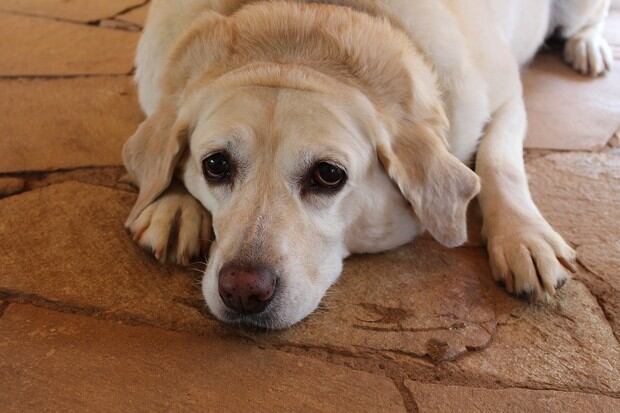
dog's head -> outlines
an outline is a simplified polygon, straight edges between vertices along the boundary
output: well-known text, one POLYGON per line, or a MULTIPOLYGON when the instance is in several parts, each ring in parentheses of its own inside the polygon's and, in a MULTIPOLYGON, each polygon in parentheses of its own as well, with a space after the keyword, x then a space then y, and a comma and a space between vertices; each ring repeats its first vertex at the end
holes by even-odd
MULTIPOLYGON (((455 246, 466 240, 466 206, 479 189, 477 177, 448 152, 443 135, 447 126, 432 73, 418 62, 411 67, 420 69, 421 85, 414 87, 408 75, 402 100, 387 96, 404 88, 384 73, 373 80, 385 85, 370 85, 382 92, 375 94, 348 78, 311 69, 304 65, 247 62, 232 69, 221 69, 184 81, 181 89, 169 88, 156 113, 149 117, 124 147, 125 164, 140 185, 140 194, 129 221, 158 197, 169 184, 176 170, 186 187, 212 215, 215 238, 203 280, 203 294, 213 314, 220 319, 273 328, 287 327, 314 311, 327 289, 340 274, 344 257, 353 252, 373 252, 388 249, 411 240, 424 227, 442 244, 455 246)), ((168 76, 178 81, 179 66, 168 76)), ((197 60, 200 53, 194 50, 190 57, 197 60)), ((174 61, 183 68, 182 56, 174 61)), ((221 44, 229 44, 225 34, 221 44)))

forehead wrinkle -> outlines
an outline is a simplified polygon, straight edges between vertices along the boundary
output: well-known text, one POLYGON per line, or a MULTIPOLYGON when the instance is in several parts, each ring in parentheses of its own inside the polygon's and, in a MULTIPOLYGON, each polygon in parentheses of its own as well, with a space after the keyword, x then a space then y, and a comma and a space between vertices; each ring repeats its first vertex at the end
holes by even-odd
POLYGON ((256 138, 256 150, 254 153, 253 165, 254 175, 248 184, 253 185, 259 189, 258 196, 263 204, 265 198, 273 189, 277 169, 275 163, 276 152, 280 136, 279 131, 275 123, 276 109, 280 95, 280 90, 275 88, 270 88, 273 93, 269 93, 269 100, 263 103, 265 111, 264 117, 261 118, 259 124, 253 125, 256 138))
MULTIPOLYGON (((293 135, 285 142, 289 144, 280 146, 281 151, 296 150, 295 156, 312 161, 319 157, 330 158, 334 161, 342 163, 348 169, 358 169, 354 163, 356 159, 367 161, 373 152, 370 142, 365 136, 362 125, 349 112, 356 107, 347 108, 346 103, 335 100, 333 96, 320 93, 315 93, 294 91, 285 94, 281 94, 278 100, 275 123, 280 130, 285 129, 284 134, 293 135), (296 99, 293 104, 288 103, 287 99, 296 99), (298 119, 291 123, 292 118, 298 119)), ((283 156, 290 156, 290 152, 284 152, 283 156)), ((304 169, 299 164, 297 169, 304 169)))
POLYGON ((264 103, 270 99, 269 93, 257 93, 248 87, 237 87, 229 90, 219 88, 219 93, 208 95, 209 99, 205 103, 204 108, 200 114, 195 131, 202 132, 198 137, 197 142, 192 141, 191 148, 195 147, 202 152, 211 144, 218 144, 225 140, 231 140, 237 144, 242 140, 254 145, 265 117, 264 113, 269 107, 264 103), (234 133, 243 130, 251 133, 234 133))
MULTIPOLYGON (((323 118, 333 122, 338 128, 340 132, 345 132, 349 137, 354 138, 360 134, 360 129, 356 127, 357 123, 353 117, 349 116, 347 108, 339 102, 334 102, 334 97, 318 92, 297 92, 301 95, 304 102, 310 102, 312 108, 317 114, 323 118), (319 96, 325 98, 325 102, 315 98, 319 96)), ((292 108, 284 107, 294 112, 301 113, 306 119, 308 115, 307 107, 304 111, 297 108, 292 108)), ((325 128, 319 128, 319 130, 325 130, 325 128)))
POLYGON ((269 105, 265 121, 266 125, 263 138, 266 145, 265 151, 261 151, 269 160, 273 159, 276 151, 276 147, 280 137, 280 128, 277 126, 276 121, 277 109, 280 103, 282 90, 278 88, 274 90, 275 94, 273 97, 273 101, 269 105))
POLYGON ((239 91, 243 91, 243 88, 235 88, 230 90, 220 89, 225 92, 220 94, 216 94, 214 99, 213 93, 207 94, 201 97, 202 100, 206 102, 205 109, 198 120, 200 122, 207 122, 211 120, 213 116, 219 113, 223 106, 227 105, 233 100, 239 98, 239 91))

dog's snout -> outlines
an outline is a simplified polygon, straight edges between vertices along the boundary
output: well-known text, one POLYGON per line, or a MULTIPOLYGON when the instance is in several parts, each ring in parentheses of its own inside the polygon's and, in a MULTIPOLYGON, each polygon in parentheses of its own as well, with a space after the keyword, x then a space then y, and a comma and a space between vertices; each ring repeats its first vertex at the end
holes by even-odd
POLYGON ((273 297, 276 285, 276 275, 271 271, 264 268, 254 268, 246 266, 228 265, 220 270, 218 284, 219 294, 226 306, 239 313, 246 314, 258 313, 264 310, 273 297))

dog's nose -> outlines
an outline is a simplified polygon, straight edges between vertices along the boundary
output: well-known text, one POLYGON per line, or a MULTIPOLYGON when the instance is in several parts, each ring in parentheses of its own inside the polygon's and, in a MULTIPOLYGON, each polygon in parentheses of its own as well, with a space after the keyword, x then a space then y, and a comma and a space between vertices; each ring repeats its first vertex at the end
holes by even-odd
POLYGON ((266 269, 232 265, 227 265, 220 271, 219 275, 218 284, 219 294, 226 306, 242 314, 249 314, 258 313, 264 310, 273 297, 276 284, 276 278, 273 272, 266 269))

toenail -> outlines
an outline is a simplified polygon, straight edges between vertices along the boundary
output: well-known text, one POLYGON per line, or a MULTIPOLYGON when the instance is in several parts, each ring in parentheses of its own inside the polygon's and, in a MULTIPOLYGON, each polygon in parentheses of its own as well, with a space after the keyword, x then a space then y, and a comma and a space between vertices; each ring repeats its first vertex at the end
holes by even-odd
POLYGON ((518 298, 522 299, 529 300, 532 298, 533 290, 529 289, 531 290, 524 290, 518 293, 517 296, 518 298))
POLYGON ((565 284, 567 280, 566 278, 561 278, 563 279, 558 280, 555 286, 556 289, 561 289, 565 284))

